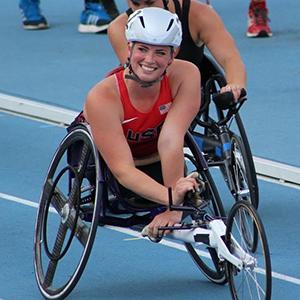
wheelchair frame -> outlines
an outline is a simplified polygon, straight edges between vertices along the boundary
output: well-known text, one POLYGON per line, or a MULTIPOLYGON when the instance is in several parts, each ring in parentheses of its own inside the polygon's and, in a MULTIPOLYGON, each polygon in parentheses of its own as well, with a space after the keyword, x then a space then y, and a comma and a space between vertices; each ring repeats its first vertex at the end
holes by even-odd
MULTIPOLYGON (((35 273, 39 289, 46 299, 63 299, 71 292, 76 285, 84 269, 91 251, 98 225, 132 226, 137 225, 145 225, 149 223, 156 212, 163 206, 155 204, 150 210, 148 206, 144 209, 148 214, 139 217, 140 209, 128 205, 123 212, 132 214, 126 218, 111 214, 108 193, 110 181, 108 169, 98 153, 87 127, 83 124, 78 124, 69 132, 60 144, 51 162, 46 178, 40 201, 36 223, 34 247, 35 255, 34 259, 35 273), (55 287, 55 276, 60 264, 68 255, 74 240, 79 240, 80 255, 71 276, 55 287), (49 212, 56 211, 54 222, 58 224, 54 226, 54 238, 51 237, 50 227, 53 217, 49 212)), ((191 134, 187 133, 185 140, 192 154, 185 156, 199 173, 206 186, 205 196, 210 202, 212 215, 224 216, 224 210, 216 188, 208 170, 206 163, 200 151, 191 134)), ((193 246, 187 243, 187 249, 200 269, 202 265, 207 266, 198 255, 193 246)), ((218 281, 226 282, 226 275, 213 265, 209 270, 218 281)))
POLYGON ((236 201, 241 200, 249 201, 257 210, 259 203, 259 191, 254 162, 249 142, 247 136, 239 111, 243 103, 247 99, 245 94, 241 103, 236 105, 232 97, 228 94, 224 96, 216 96, 220 88, 226 85, 226 80, 221 69, 218 66, 209 56, 204 55, 203 61, 201 67, 204 70, 202 83, 203 87, 203 103, 197 116, 190 127, 190 131, 194 136, 208 163, 209 167, 219 167, 225 181, 232 195, 236 201), (212 103, 214 103, 215 112, 212 112, 212 103), (236 129, 231 128, 235 122, 236 129))
MULTIPOLYGON (((111 225, 128 226, 135 225, 146 226, 152 218, 137 218, 131 223, 123 224, 117 216, 113 218, 106 213, 109 208, 109 183, 107 169, 97 150, 88 130, 83 124, 79 124, 70 131, 60 144, 53 158, 48 171, 40 201, 35 228, 34 253, 34 261, 35 273, 39 289, 45 299, 64 299, 74 288, 81 277, 90 255, 98 226, 106 224, 111 225)), ((184 206, 174 207, 170 199, 170 209, 183 210, 189 223, 180 228, 161 228, 161 230, 170 229, 179 234, 185 227, 191 230, 198 228, 209 228, 210 221, 216 218, 219 224, 223 224, 224 212, 222 204, 205 160, 191 133, 188 132, 185 139, 185 145, 191 154, 186 154, 186 159, 191 168, 199 173, 205 187, 202 192, 201 197, 204 201, 199 208, 194 206, 193 202, 187 202, 184 206), (207 218, 208 214, 211 219, 207 218)), ((241 271, 241 264, 235 265, 227 261, 218 248, 211 244, 199 243, 198 239, 188 240, 181 239, 198 268, 212 281, 219 284, 225 284, 230 277, 230 283, 233 296, 237 293, 234 283, 237 276, 229 275, 241 271), (199 252, 199 247, 210 256, 211 260, 204 258, 199 252)), ((251 233, 254 225, 258 228, 259 237, 262 237, 263 260, 267 273, 264 286, 259 289, 264 291, 265 299, 270 299, 271 288, 270 273, 271 267, 267 243, 262 225, 256 216, 255 210, 250 208, 249 204, 244 204, 249 215, 251 211, 250 228, 250 234, 245 221, 242 230, 249 234, 243 247, 245 253, 253 254, 251 233)), ((227 240, 225 247, 234 255, 236 247, 231 247, 234 243, 230 233, 226 232, 227 240)), ((253 271, 256 266, 256 259, 251 258, 251 263, 245 264, 248 273, 253 271)), ((129 212, 134 216, 142 210, 131 207, 129 212)), ((226 221, 232 225, 238 208, 231 218, 226 221)), ((151 212, 161 206, 156 204, 153 208, 144 210, 151 212)), ((224 236, 224 224, 220 236, 224 236)), ((242 201, 238 201, 239 207, 243 205, 242 201)), ((201 235, 195 231, 197 238, 201 235)), ((247 260, 250 254, 246 254, 247 260)), ((242 237, 247 235, 243 233, 242 237)))
MULTIPOLYGON (((236 108, 228 99, 223 104, 213 96, 226 82, 219 69, 206 55, 203 62, 209 70, 204 91, 204 105, 185 137, 185 158, 189 167, 198 172, 201 180, 205 183, 205 188, 201 196, 205 203, 200 207, 196 207, 194 203, 187 201, 184 206, 174 207, 170 199, 169 209, 183 210, 186 218, 181 227, 161 228, 161 230, 172 230, 174 238, 183 242, 196 265, 208 279, 217 284, 225 284, 228 280, 233 299, 243 299, 238 296, 240 283, 235 283, 240 273, 250 273, 254 280, 258 299, 271 299, 271 266, 268 246, 262 223, 251 203, 257 208, 258 204, 258 188, 254 165, 250 148, 242 121, 236 108), (237 201, 229 213, 229 217, 225 220, 224 208, 209 169, 212 165, 219 167, 232 194, 237 201), (265 267, 265 282, 259 286, 253 273, 261 262, 265 267), (215 101, 217 112, 217 121, 210 114, 210 102, 215 101), (234 147, 240 149, 240 169, 236 168, 237 162, 234 147), (238 231, 239 241, 233 236, 233 228, 239 223, 238 231), (237 123, 238 134, 229 128, 233 120, 237 123), (198 125, 204 126, 204 135, 198 131, 198 125), (209 260, 202 256, 203 250, 210 259, 209 260), (256 259, 257 254, 262 252, 262 258, 256 259), (221 149, 220 156, 215 155, 216 151, 221 149), (241 194, 239 189, 241 185, 245 189, 241 194)), ((64 299, 74 288, 81 277, 90 255, 98 226, 105 225, 132 227, 139 230, 150 222, 157 213, 166 208, 156 204, 145 207, 136 207, 125 200, 121 210, 113 205, 114 196, 111 192, 115 183, 105 163, 99 154, 87 127, 83 124, 76 124, 61 142, 50 164, 41 196, 35 227, 34 250, 34 263, 36 280, 43 297, 47 299, 64 299), (60 275, 70 269, 67 276, 60 275)))

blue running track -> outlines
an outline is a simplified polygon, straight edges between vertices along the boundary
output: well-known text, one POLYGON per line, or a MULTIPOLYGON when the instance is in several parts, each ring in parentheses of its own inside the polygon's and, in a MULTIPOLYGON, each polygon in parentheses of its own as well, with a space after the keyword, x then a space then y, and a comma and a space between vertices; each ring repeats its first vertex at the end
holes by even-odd
MULTIPOLYGON (((87 92, 109 70, 118 64, 105 35, 85 35, 77 32, 79 16, 83 8, 83 0, 62 0, 42 1, 42 9, 52 28, 45 31, 24 31, 21 26, 21 18, 16 1, 0 0, 0 93, 33 100, 39 103, 45 103, 76 111, 81 110, 87 92)), ((267 39, 249 39, 245 37, 248 2, 239 0, 223 1, 211 1, 235 38, 248 70, 248 101, 241 111, 254 155, 294 166, 300 167, 300 123, 299 119, 300 105, 300 2, 292 0, 268 0, 272 28, 274 37, 267 39)), ((1 144, 0 156, 0 300, 31 300, 42 299, 35 281, 33 265, 33 233, 38 201, 47 167, 59 142, 65 134, 64 128, 0 111, 1 144)), ((132 239, 133 231, 120 232, 109 228, 99 228, 91 256, 83 275, 68 299, 142 299, 146 300, 161 299, 230 299, 228 286, 217 286, 209 282, 196 268, 187 253, 179 249, 177 245, 154 244, 142 239, 132 239)), ((300 243, 299 234, 300 190, 260 180, 260 203, 259 212, 264 223, 269 242, 273 271, 273 299, 300 299, 300 243)), ((233 204, 230 197, 224 196, 227 209, 233 204)), ((120 10, 125 10, 125 1, 117 0, 120 10)))

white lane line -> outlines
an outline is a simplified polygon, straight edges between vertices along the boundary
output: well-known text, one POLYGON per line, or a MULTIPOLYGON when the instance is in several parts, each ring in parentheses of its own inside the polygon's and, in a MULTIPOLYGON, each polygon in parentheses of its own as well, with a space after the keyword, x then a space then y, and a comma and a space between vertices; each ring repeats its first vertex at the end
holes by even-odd
POLYGON ((21 116, 57 124, 62 125, 67 125, 71 123, 78 112, 65 108, 56 106, 49 104, 44 103, 11 95, 0 93, 0 109, 4 112, 21 115, 21 116))
MULTIPOLYGON (((35 202, 21 198, 14 196, 3 193, 0 192, 0 199, 7 200, 9 201, 18 203, 35 208, 38 208, 39 204, 35 202)), ((50 211, 56 213, 56 211, 55 209, 50 207, 50 211)))
POLYGON ((38 208, 38 203, 36 203, 32 201, 21 198, 14 196, 2 193, 0 193, 0 198, 2 198, 2 199, 10 201, 15 202, 32 207, 37 208, 38 208))
MULTIPOLYGON (((0 193, 0 202, 2 198, 2 200, 6 200, 18 203, 35 208, 38 208, 38 203, 18 197, 10 195, 4 193, 0 193)), ((145 239, 149 240, 146 238, 141 238, 141 237, 140 233, 131 229, 127 228, 120 227, 114 226, 110 226, 106 225, 105 227, 109 229, 134 237, 135 238, 131 240, 139 239, 145 239)), ((300 279, 287 275, 276 272, 272 272, 272 276, 273 278, 292 283, 298 285, 300 285, 300 279)), ((176 249, 178 250, 187 252, 187 251, 184 245, 168 240, 163 239, 159 244, 176 249)), ((199 254, 207 257, 207 253, 201 252, 199 254)), ((57 212, 53 209, 51 209, 51 212, 57 212)), ((263 270, 259 270, 259 272, 263 272, 263 270)), ((131 239, 124 239, 126 240, 130 240, 131 239)))

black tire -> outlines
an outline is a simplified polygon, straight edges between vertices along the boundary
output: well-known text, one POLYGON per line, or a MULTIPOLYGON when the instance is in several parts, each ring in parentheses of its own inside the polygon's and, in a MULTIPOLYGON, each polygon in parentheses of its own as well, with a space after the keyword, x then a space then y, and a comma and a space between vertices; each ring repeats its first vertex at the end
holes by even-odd
MULTIPOLYGON (((244 126, 241 118, 239 112, 236 112, 233 118, 234 122, 230 122, 229 125, 231 133, 236 135, 240 137, 241 141, 248 164, 247 175, 251 180, 252 185, 249 186, 251 197, 251 202, 257 210, 258 209, 259 203, 259 190, 255 167, 251 150, 250 146, 244 126)), ((217 93, 219 89, 227 84, 224 73, 217 63, 209 56, 205 55, 202 62, 203 66, 203 71, 202 69, 204 75, 202 79, 206 79, 201 83, 205 87, 208 80, 214 77, 214 83, 210 87, 209 94, 217 93)), ((223 115, 223 111, 219 108, 210 104, 202 112, 201 110, 198 117, 204 121, 218 121, 223 115)), ((228 184, 228 177, 224 168, 220 166, 221 171, 227 184, 228 184)), ((210 128, 204 128, 204 134, 208 137, 212 134, 210 128)), ((191 127, 191 132, 195 131, 197 121, 194 121, 191 127)), ((208 95, 204 95, 204 101, 206 104, 208 95)))
MULTIPOLYGON (((208 212, 211 216, 224 217, 225 215, 224 209, 220 198, 214 182, 202 155, 191 134, 189 132, 186 136, 186 143, 185 156, 187 165, 190 170, 198 172, 202 181, 205 182, 205 190, 203 195, 202 195, 208 204, 206 208, 208 212)), ((188 252, 191 256, 196 265, 207 278, 213 282, 219 284, 225 284, 227 281, 224 265, 221 264, 217 256, 216 250, 203 244, 197 244, 185 243, 185 246, 188 252)))
POLYGON ((253 181, 256 176, 253 172, 253 170, 251 167, 251 163, 252 157, 250 157, 242 140, 242 138, 232 132, 231 137, 232 168, 232 177, 234 182, 236 197, 237 200, 243 200, 247 201, 253 205, 257 209, 258 207, 257 180, 253 181))
POLYGON ((238 243, 246 254, 254 258, 252 262, 248 259, 243 261, 243 268, 240 270, 229 262, 226 263, 226 270, 230 289, 233 299, 263 299, 267 300, 271 299, 272 282, 270 254, 267 240, 264 228, 260 218, 255 209, 249 202, 241 200, 235 203, 229 213, 227 221, 226 242, 231 253, 237 256, 243 260, 242 254, 237 255, 240 251, 236 252, 235 250, 233 239, 238 243), (255 251, 249 249, 247 241, 252 234, 253 230, 253 224, 256 228, 258 236, 258 242, 255 251), (245 235, 247 236, 245 241, 245 235))
POLYGON ((103 188, 99 181, 99 165, 98 152, 88 131, 82 125, 73 130, 63 139, 54 156, 48 170, 39 205, 35 227, 34 246, 34 263, 36 280, 40 291, 45 299, 64 299, 73 289, 80 278, 88 260, 93 244, 97 229, 100 206, 99 200, 102 196, 103 188), (92 217, 87 221, 85 217, 88 212, 92 217))
POLYGON ((237 113, 234 118, 235 120, 238 133, 233 133, 237 136, 240 137, 240 141, 241 149, 242 150, 244 154, 243 155, 244 161, 247 162, 247 169, 246 171, 249 183, 250 194, 251 200, 251 204, 257 209, 258 209, 259 203, 259 189, 256 172, 253 157, 247 136, 243 124, 241 117, 240 117, 239 113, 237 113))
MULTIPOLYGON (((231 137, 232 161, 232 171, 233 179, 235 187, 236 198, 238 201, 243 200, 251 203, 256 210, 258 206, 258 200, 257 195, 255 191, 255 185, 253 182, 252 170, 250 166, 251 162, 244 145, 241 138, 235 134, 232 134, 231 137)), ((253 223, 253 230, 251 236, 245 235, 244 238, 248 245, 249 249, 254 252, 256 249, 258 240, 258 236, 257 227, 253 223)))

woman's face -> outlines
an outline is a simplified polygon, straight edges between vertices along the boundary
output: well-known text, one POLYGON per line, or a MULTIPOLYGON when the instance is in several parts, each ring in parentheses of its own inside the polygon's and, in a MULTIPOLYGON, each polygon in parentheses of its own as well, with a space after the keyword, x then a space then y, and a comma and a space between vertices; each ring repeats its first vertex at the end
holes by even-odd
POLYGON ((130 59, 130 63, 133 71, 141 80, 149 82, 157 79, 163 74, 166 69, 171 63, 173 59, 173 55, 170 46, 157 46, 141 43, 136 42, 129 45, 131 54, 130 59))
POLYGON ((163 5, 162 0, 145 0, 139 1, 133 0, 129 0, 128 2, 128 6, 134 10, 141 9, 147 7, 158 7, 163 8, 163 5))

